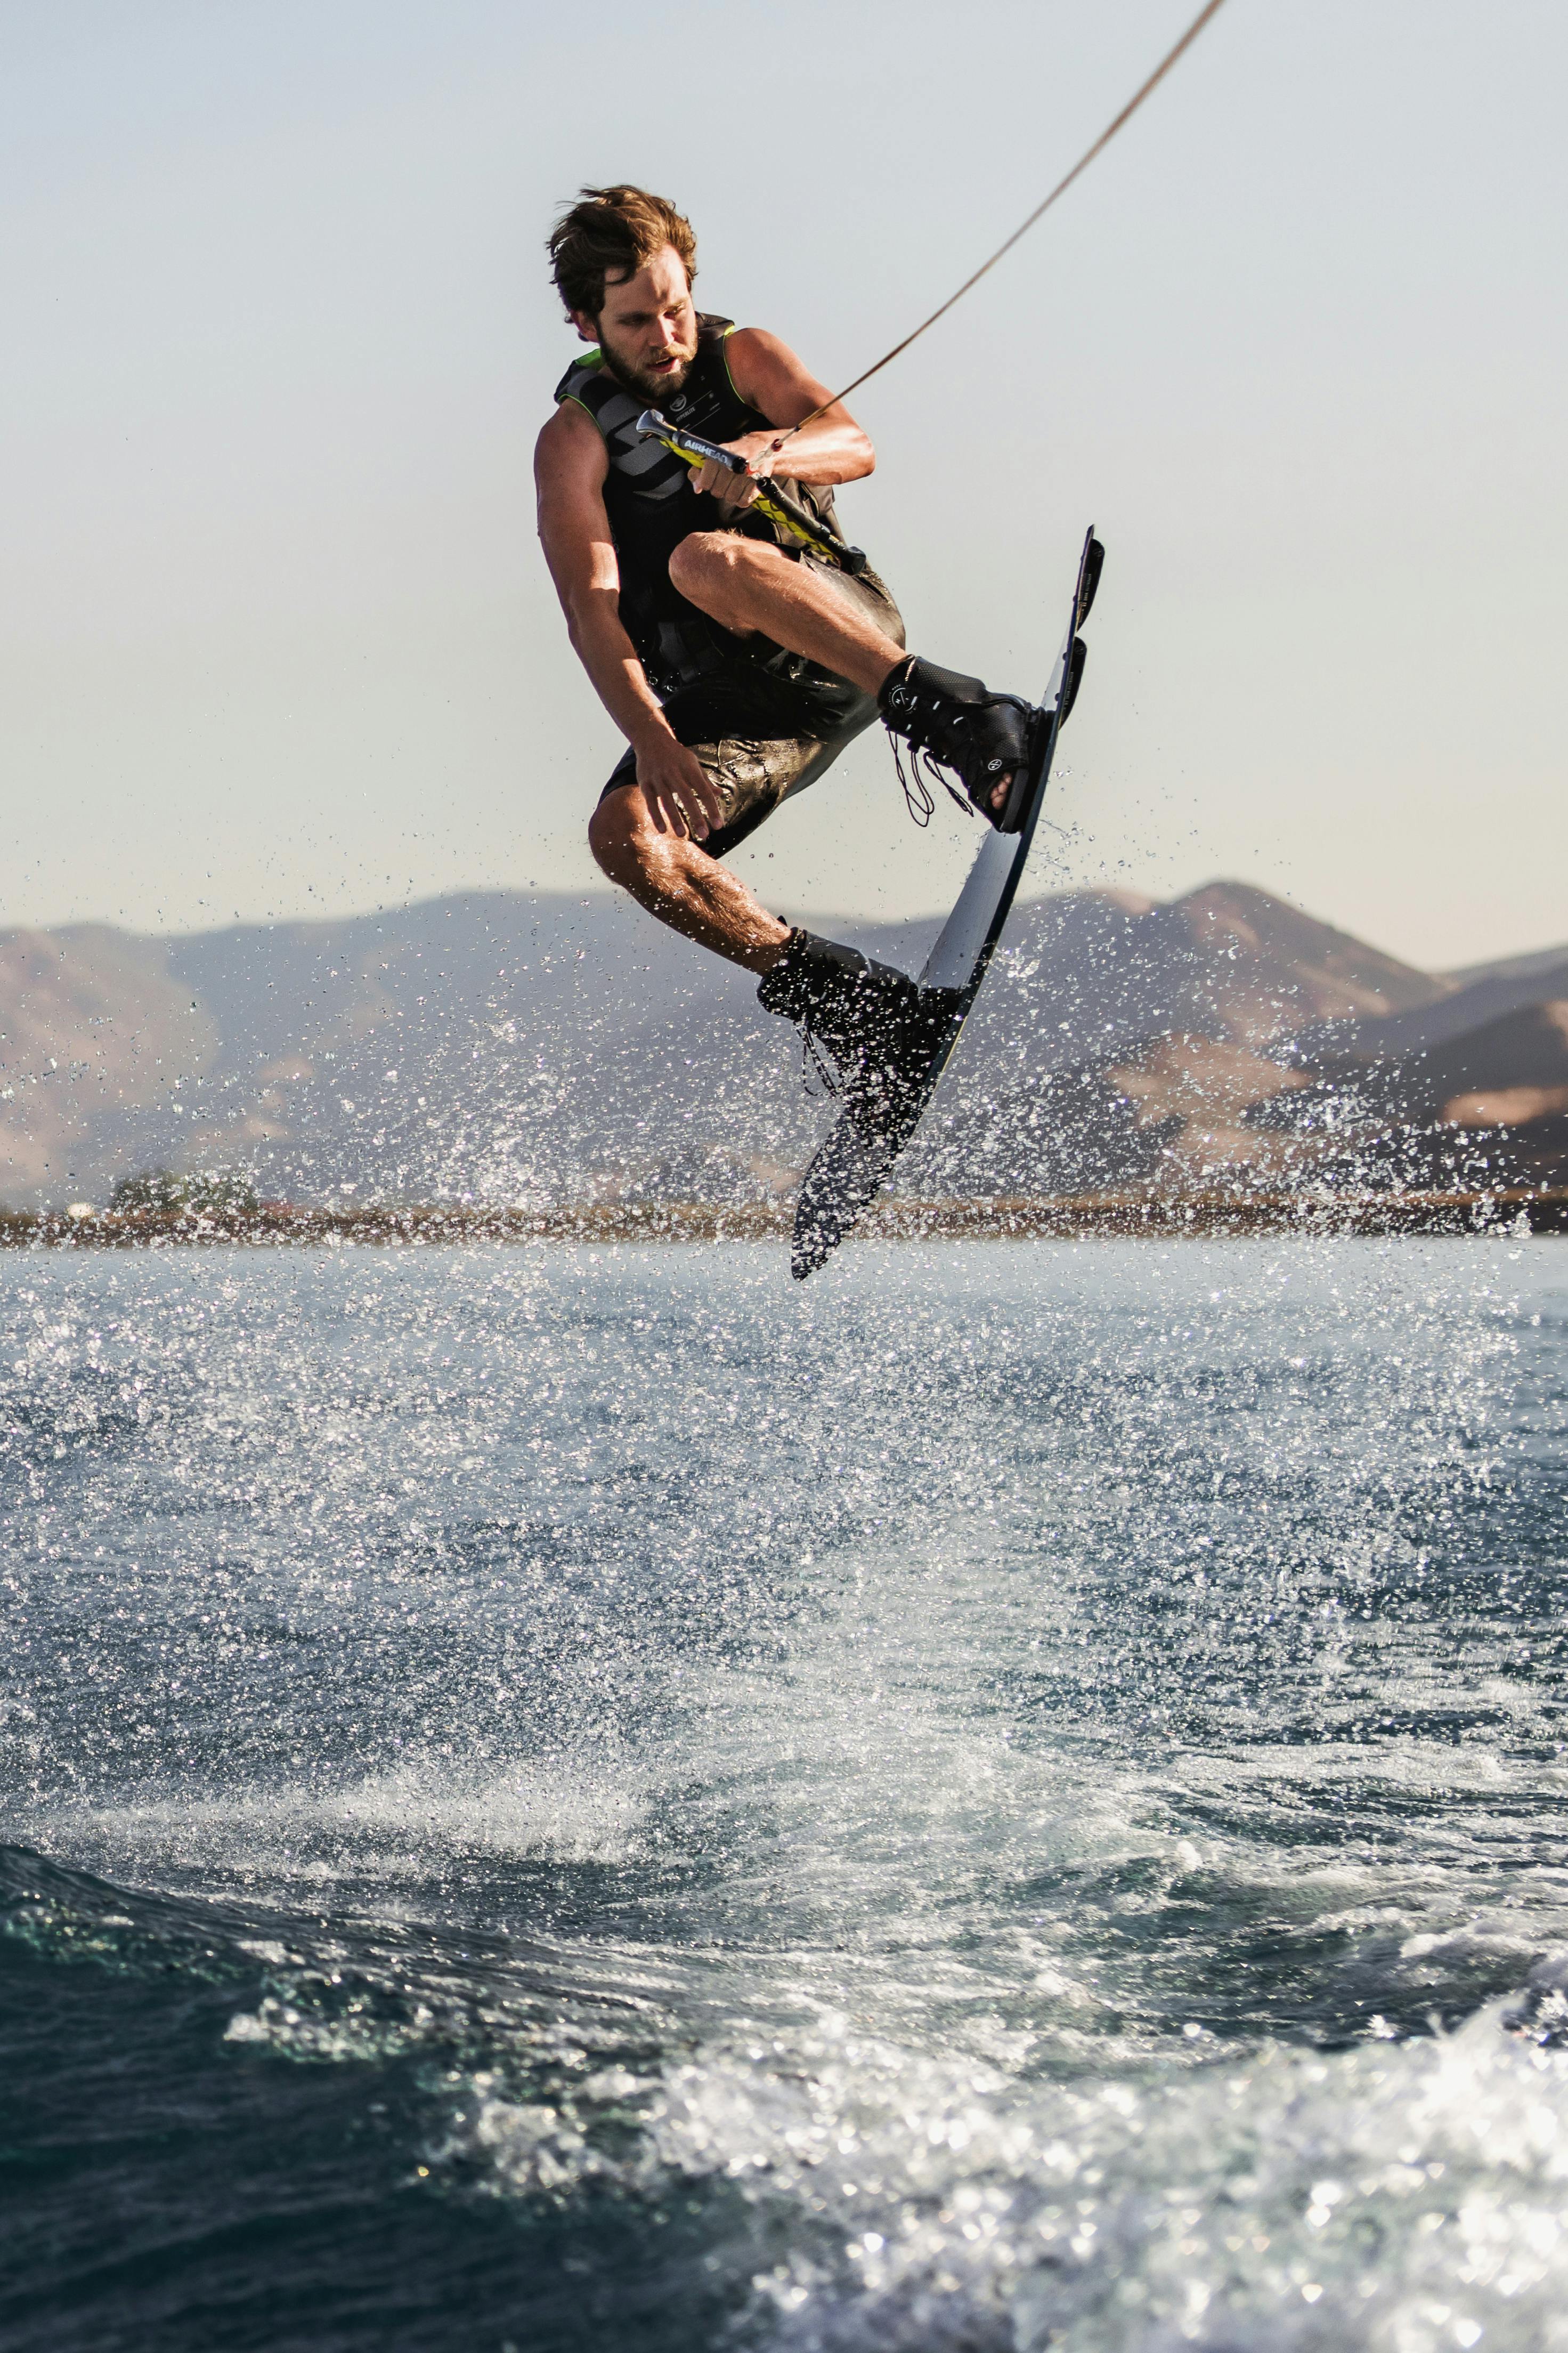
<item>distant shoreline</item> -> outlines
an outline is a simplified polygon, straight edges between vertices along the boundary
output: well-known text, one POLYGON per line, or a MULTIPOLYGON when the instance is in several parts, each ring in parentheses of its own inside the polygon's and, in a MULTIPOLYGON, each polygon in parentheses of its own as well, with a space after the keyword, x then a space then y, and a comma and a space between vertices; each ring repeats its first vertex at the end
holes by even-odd
MULTIPOLYGON (((603 1243, 782 1240, 791 1231, 792 1201, 729 1208, 696 1203, 593 1203, 539 1209, 430 1205, 330 1208, 268 1203, 252 1211, 190 1214, 174 1211, 63 1213, 0 1212, 0 1249, 159 1248, 243 1244, 258 1247, 469 1244, 481 1241, 603 1243)), ((1247 1236, 1433 1236, 1490 1233, 1568 1234, 1568 1191, 1514 1188, 1490 1193, 1393 1194, 1339 1199, 1301 1196, 1083 1197, 883 1201, 868 1213, 857 1231, 864 1240, 1154 1239, 1247 1236)))

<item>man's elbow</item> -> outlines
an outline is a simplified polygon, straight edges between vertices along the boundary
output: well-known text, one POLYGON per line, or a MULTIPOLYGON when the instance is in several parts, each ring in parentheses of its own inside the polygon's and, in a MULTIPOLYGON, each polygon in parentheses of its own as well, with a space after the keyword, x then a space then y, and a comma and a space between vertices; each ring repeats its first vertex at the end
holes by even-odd
POLYGON ((858 433, 856 444, 849 454, 852 470, 847 476, 847 480, 860 480, 869 477, 876 470, 876 457, 874 448, 868 438, 858 433))

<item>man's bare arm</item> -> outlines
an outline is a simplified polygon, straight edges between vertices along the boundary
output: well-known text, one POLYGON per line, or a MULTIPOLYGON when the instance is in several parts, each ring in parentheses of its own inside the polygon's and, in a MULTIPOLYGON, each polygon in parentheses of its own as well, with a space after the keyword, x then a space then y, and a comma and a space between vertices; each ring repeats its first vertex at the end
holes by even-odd
MULTIPOLYGON (((860 479, 874 471, 875 455, 872 444, 842 403, 835 403, 789 442, 775 461, 770 446, 775 435, 764 431, 745 436, 725 445, 746 459, 759 479, 775 470, 807 484, 828 486, 860 479)), ((793 351, 777 337, 761 329, 739 329, 728 337, 723 348, 734 389, 776 427, 794 427, 831 398, 829 388, 812 376, 793 351)), ((694 476, 694 487, 737 505, 751 504, 756 491, 743 480, 710 464, 694 476)))
POLYGON ((656 826, 701 840, 720 817, 719 804, 705 773, 690 750, 678 743, 619 617, 619 568, 602 492, 608 464, 602 439, 591 420, 564 403, 545 426, 536 445, 535 468, 540 536, 574 646, 605 706, 637 754, 637 775, 656 826))

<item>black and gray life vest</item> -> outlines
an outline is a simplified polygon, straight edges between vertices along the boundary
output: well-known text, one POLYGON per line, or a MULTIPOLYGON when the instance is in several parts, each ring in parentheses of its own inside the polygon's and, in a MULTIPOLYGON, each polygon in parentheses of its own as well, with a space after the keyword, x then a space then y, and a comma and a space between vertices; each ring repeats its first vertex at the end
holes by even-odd
MULTIPOLYGON (((668 564, 676 546, 692 532, 732 529, 773 541, 777 535, 765 519, 749 512, 739 516, 710 496, 695 492, 687 461, 636 431, 637 419, 651 400, 624 389, 596 349, 573 364, 556 389, 556 402, 572 400, 590 416, 605 440, 609 464, 604 496, 620 570, 619 614, 656 691, 663 698, 735 661, 746 643, 700 612, 670 583, 668 564)), ((672 421, 707 439, 724 443, 768 427, 770 421, 735 391, 723 349, 734 325, 728 320, 700 313, 698 350, 681 389, 661 404, 672 421)), ((781 485, 837 529, 831 492, 780 477, 781 485)))

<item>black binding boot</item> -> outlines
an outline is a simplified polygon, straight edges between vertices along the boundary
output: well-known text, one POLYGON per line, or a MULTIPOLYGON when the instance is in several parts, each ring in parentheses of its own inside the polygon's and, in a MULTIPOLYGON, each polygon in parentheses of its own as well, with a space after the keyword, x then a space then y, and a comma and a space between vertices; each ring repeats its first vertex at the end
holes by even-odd
POLYGON ((914 979, 892 967, 872 961, 857 950, 798 929, 793 929, 781 959, 761 978, 756 996, 765 1010, 793 1021, 800 1028, 808 1053, 830 1092, 854 1096, 888 1091, 902 1059, 906 1035, 921 1016, 921 993, 914 979))
MULTIPOLYGON (((889 673, 878 696, 879 712, 892 735, 907 740, 915 754, 912 786, 895 743, 895 756, 911 812, 921 824, 929 819, 931 797, 920 775, 921 760, 934 773, 945 767, 959 776, 970 804, 1001 832, 1016 832, 1023 821, 1034 710, 1018 696, 993 694, 979 680, 949 671, 912 656, 889 673), (992 797, 1000 783, 1011 778, 1005 807, 994 808, 992 797)), ((940 775, 938 778, 963 806, 963 797, 940 775)))

